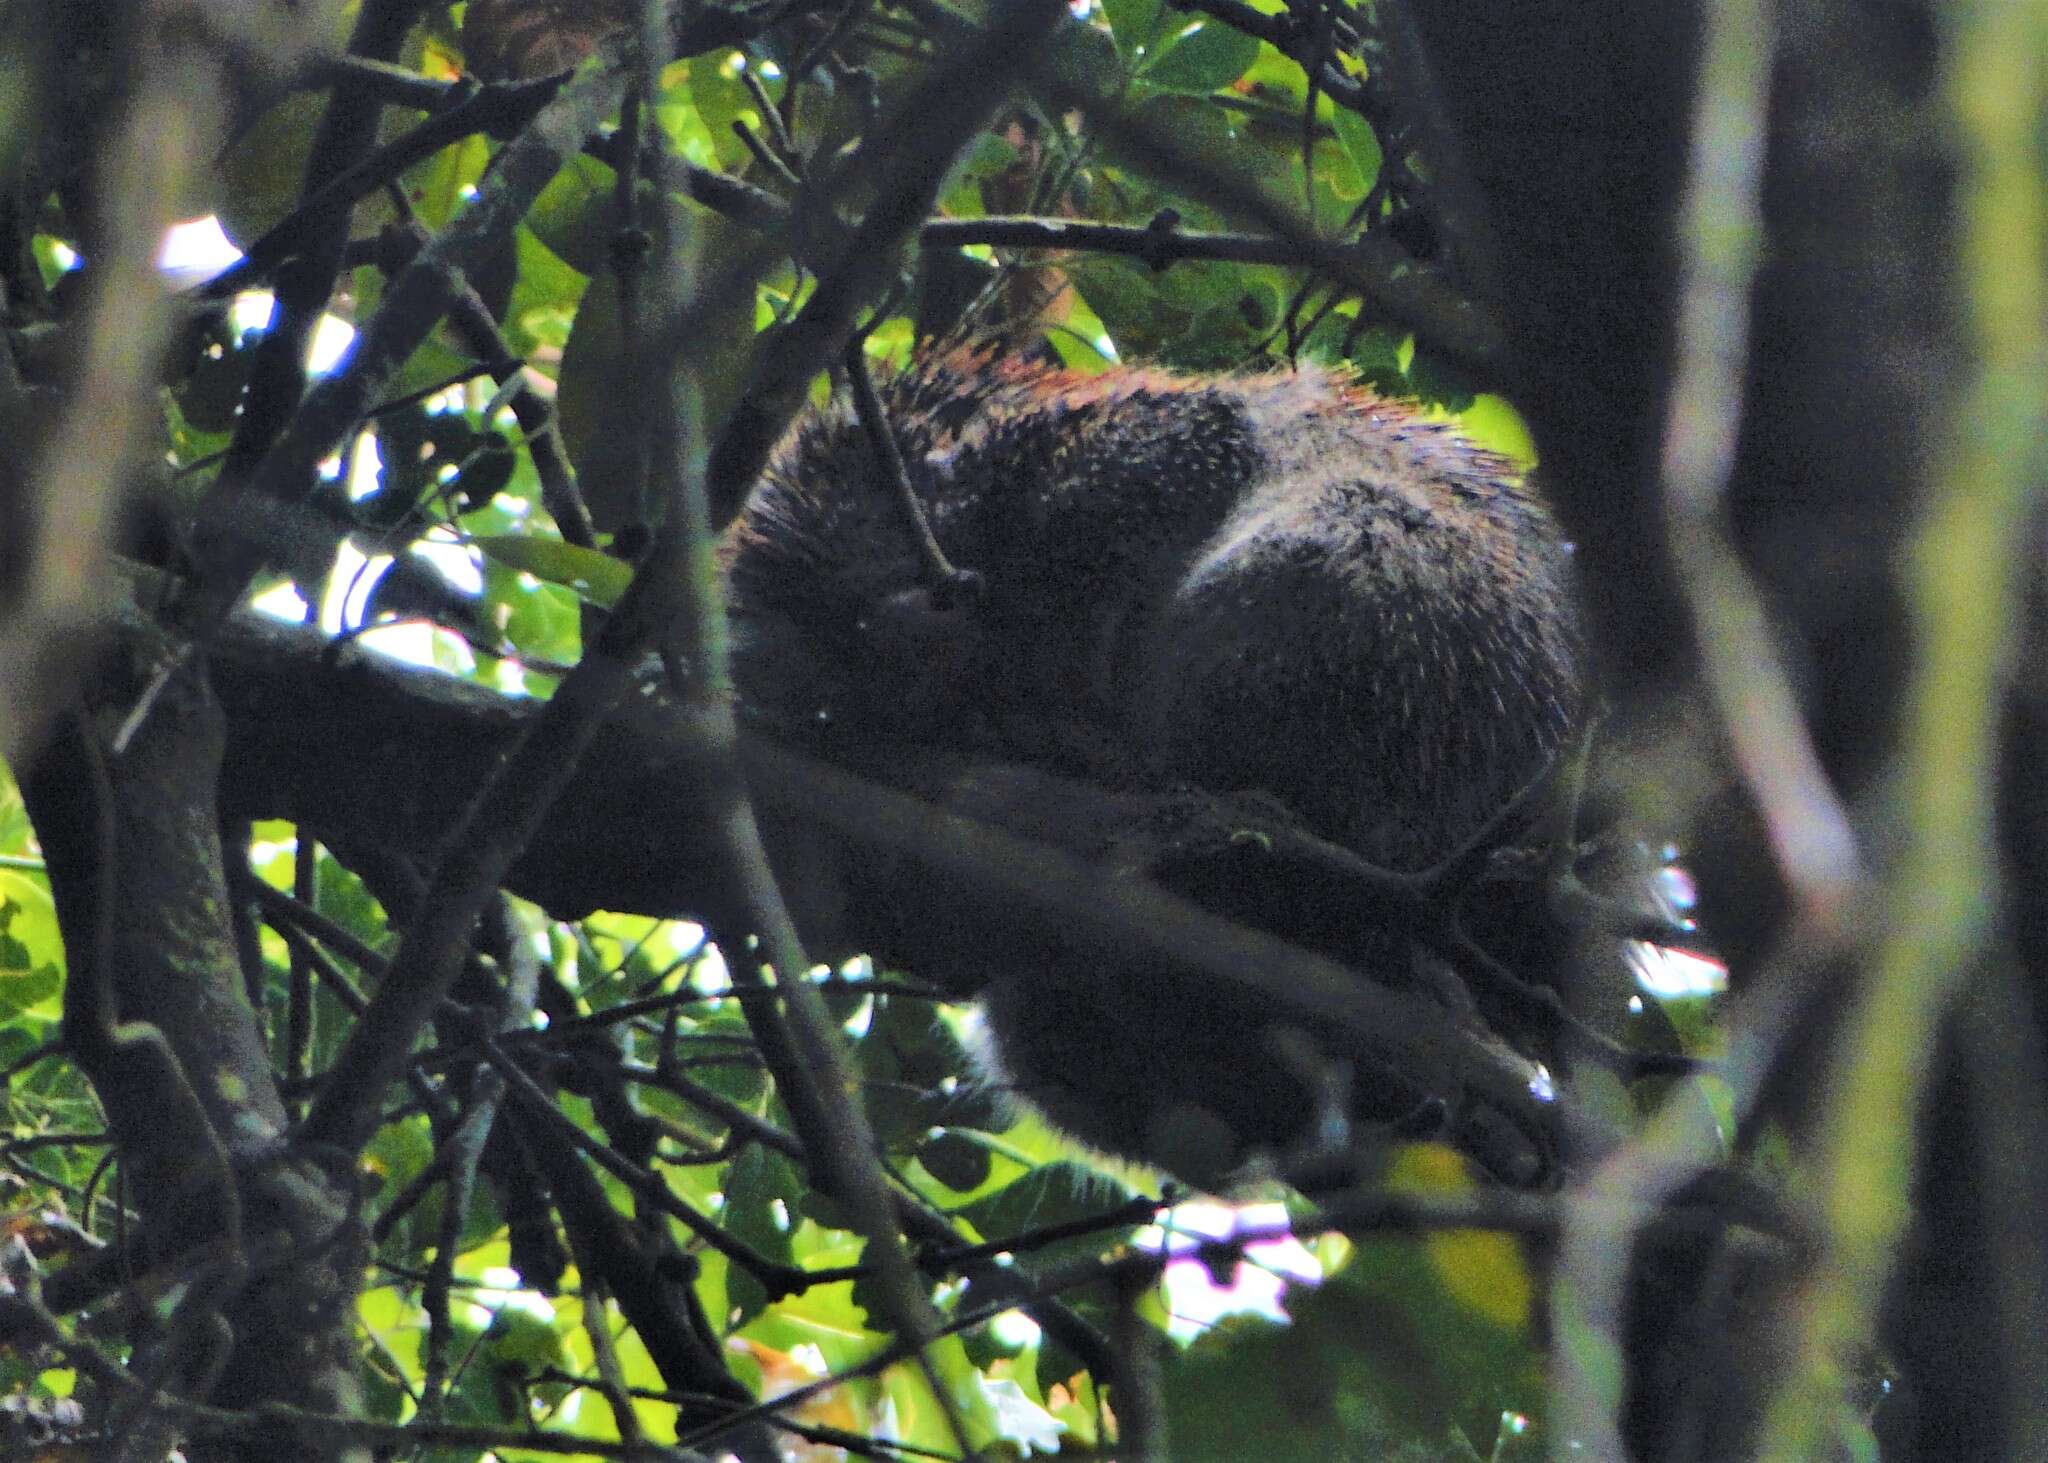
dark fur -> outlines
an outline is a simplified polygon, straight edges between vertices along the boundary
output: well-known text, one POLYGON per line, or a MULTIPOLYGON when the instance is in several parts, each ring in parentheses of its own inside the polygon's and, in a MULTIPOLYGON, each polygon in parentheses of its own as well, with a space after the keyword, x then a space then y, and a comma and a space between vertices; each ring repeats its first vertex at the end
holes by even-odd
MULTIPOLYGON (((1421 869, 1455 848, 1546 766, 1577 723, 1580 661, 1564 547, 1548 514, 1505 462, 1406 409, 1316 372, 1201 379, 1130 368, 1091 378, 973 352, 927 359, 883 390, 913 481, 948 556, 985 576, 986 594, 967 606, 936 605, 923 589, 910 535, 850 409, 841 404, 807 417, 781 448, 736 529, 729 561, 742 697, 793 725, 848 724, 1122 784, 1268 791, 1326 836, 1392 868, 1421 869)), ((1289 1138, 1313 1103, 1259 1044, 1257 1012, 1213 992, 1159 990, 1134 972, 1021 972, 988 992, 985 1006, 1003 1062, 1056 1119, 1098 1145, 1157 1157, 1162 1113, 1193 1103, 1245 1143, 1289 1138)))

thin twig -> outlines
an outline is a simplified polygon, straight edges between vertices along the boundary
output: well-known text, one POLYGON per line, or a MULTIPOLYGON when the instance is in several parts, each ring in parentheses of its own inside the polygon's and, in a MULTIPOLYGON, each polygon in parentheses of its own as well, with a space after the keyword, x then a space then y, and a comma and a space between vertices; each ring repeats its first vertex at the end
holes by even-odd
POLYGON ((362 326, 340 366, 311 389, 285 431, 247 480, 224 471, 201 506, 199 537, 211 541, 203 558, 206 578, 187 619, 203 637, 224 618, 266 555, 267 546, 246 533, 252 507, 302 501, 318 481, 318 464, 340 446, 385 392, 390 381, 451 306, 459 278, 480 266, 510 233, 566 158, 614 107, 623 84, 615 70, 599 66, 577 75, 498 156, 477 197, 388 284, 378 308, 362 326))
POLYGON ((959 583, 960 575, 934 534, 924 502, 911 482, 895 431, 876 390, 865 352, 866 332, 858 332, 850 342, 843 360, 855 412, 917 549, 923 584, 932 590, 959 583))

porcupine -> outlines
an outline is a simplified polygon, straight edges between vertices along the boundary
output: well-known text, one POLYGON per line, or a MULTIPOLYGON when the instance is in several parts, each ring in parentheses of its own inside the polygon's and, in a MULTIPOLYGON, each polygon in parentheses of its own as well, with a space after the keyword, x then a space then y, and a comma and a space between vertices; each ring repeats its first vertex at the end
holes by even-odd
MULTIPOLYGON (((926 356, 882 389, 884 410, 932 533, 953 563, 972 568, 976 593, 933 581, 871 443, 845 401, 808 414, 781 445, 734 530, 728 561, 741 699, 830 740, 834 728, 885 727, 889 735, 1111 784, 1264 792, 1320 835, 1389 870, 1420 870, 1474 838, 1549 767, 1579 725, 1583 663, 1562 536, 1513 465, 1418 412, 1318 370, 1192 377, 1136 366, 1086 376, 982 349, 926 356)), ((1261 1014, 1250 994, 1073 961, 1024 961, 978 992, 996 1063, 1008 1084, 1083 1141, 1211 1181, 1246 1153, 1297 1139, 1317 1100, 1259 1038, 1261 1014), (1222 1151, 1190 1164, 1188 1132, 1222 1151)))

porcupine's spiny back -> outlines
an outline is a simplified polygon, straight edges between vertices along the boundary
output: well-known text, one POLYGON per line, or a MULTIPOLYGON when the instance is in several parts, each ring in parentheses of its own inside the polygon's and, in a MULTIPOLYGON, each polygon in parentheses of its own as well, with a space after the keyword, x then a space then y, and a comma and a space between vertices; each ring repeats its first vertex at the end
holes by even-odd
POLYGON ((1460 844, 1545 768, 1576 722, 1580 701, 1580 651, 1568 580, 1568 556, 1552 520, 1505 461, 1402 408, 1311 374, 1238 382, 1261 472, 1188 565, 1140 640, 1130 702, 1145 739, 1163 746, 1167 763, 1198 785, 1260 787, 1276 795, 1326 835, 1379 862, 1411 868, 1432 862, 1460 844))
POLYGON ((925 360, 885 388, 885 404, 937 536, 953 560, 983 573, 989 592, 971 616, 899 613, 920 572, 907 528, 849 408, 811 415, 779 452, 738 531, 732 589, 739 616, 789 616, 825 651, 807 710, 886 716, 913 736, 971 741, 1073 772, 1137 768, 1221 790, 1256 787, 1275 794, 1327 835, 1391 865, 1425 864, 1467 835, 1545 765, 1577 715, 1578 654, 1562 546, 1549 517, 1505 462, 1407 410, 1313 372, 1205 379, 1127 368, 1090 378, 973 352, 925 360), (1117 747, 1123 756, 1091 759, 1089 747, 1117 747))
MULTIPOLYGON (((983 575, 984 593, 965 606, 934 598, 904 510, 882 479, 868 440, 844 405, 811 415, 782 446, 728 546, 741 695, 788 727, 816 726, 851 748, 889 736, 1106 782, 1269 792, 1321 833, 1384 865, 1417 870, 1456 850, 1543 770, 1571 731, 1580 703, 1578 652, 1562 543, 1547 514, 1502 461, 1400 408, 1316 373, 1202 379, 1128 368, 1089 379, 979 353, 924 360, 883 393, 914 485, 948 558, 983 575)), ((1355 1033, 1299 1031, 1260 994, 1147 961, 1123 965, 1056 942, 1029 952, 996 950, 941 979, 979 997, 992 1076, 1068 1132, 1102 1149, 1159 1163, 1195 1184, 1224 1187, 1251 1152, 1286 1148, 1326 1111, 1327 1086, 1298 1059, 1305 1039, 1330 1073, 1349 1073, 1348 1111, 1375 1123, 1411 1113, 1415 1095, 1355 1033)), ((1408 932, 1368 926, 1346 936, 1347 956, 1380 981, 1410 981, 1408 932)), ((1209 889, 1205 904, 1256 924, 1268 913, 1262 889, 1209 889)))
POLYGON ((954 563, 976 570, 988 589, 971 616, 902 612, 921 570, 910 532, 851 407, 842 401, 802 419, 775 456, 735 530, 730 552, 732 606, 739 626, 800 624, 807 649, 822 651, 821 681, 811 687, 762 683, 773 709, 789 721, 883 716, 875 730, 946 740, 977 736, 1016 755, 1084 771, 1033 731, 1033 722, 1065 718, 1107 725, 1116 718, 1090 683, 1090 653, 1112 621, 1229 510, 1254 465, 1231 406, 1191 382, 1156 371, 1119 371, 1092 378, 964 351, 924 360, 883 387, 882 400, 935 533, 954 563))

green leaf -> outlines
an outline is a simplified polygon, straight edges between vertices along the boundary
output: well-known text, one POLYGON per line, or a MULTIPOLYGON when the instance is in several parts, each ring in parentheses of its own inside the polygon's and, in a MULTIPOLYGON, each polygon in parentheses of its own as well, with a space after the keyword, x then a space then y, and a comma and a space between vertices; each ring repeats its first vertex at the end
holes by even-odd
POLYGON ((652 383, 635 381, 622 336, 617 276, 606 270, 595 276, 582 301, 564 351, 558 379, 557 411, 565 445, 577 472, 578 482, 594 522, 601 530, 612 531, 639 520, 643 512, 640 445, 618 429, 620 401, 656 395, 652 383))
MULTIPOLYGON (((406 171, 399 181, 416 217, 431 230, 439 230, 467 205, 491 155, 489 140, 479 133, 442 149, 406 171)), ((382 200, 381 191, 371 197, 382 200)))
POLYGON ((746 65, 742 54, 727 50, 694 57, 687 62, 689 95, 705 141, 713 148, 721 166, 734 171, 752 165, 751 154, 733 131, 732 124, 736 119, 758 124, 760 119, 755 101, 741 78, 746 65))
MULTIPOLYGON (((654 114, 674 148, 684 160, 696 166, 715 169, 721 165, 720 150, 709 121, 695 94, 701 78, 708 78, 714 90, 722 90, 715 65, 702 66, 693 61, 668 68, 654 114)), ((729 122, 725 128, 730 136, 729 122)))
POLYGON ((898 1429, 896 1436, 904 1444, 952 1455, 956 1450, 951 1421, 932 1392, 929 1379, 935 1376, 951 1403, 951 1411, 964 1425, 968 1447, 978 1452, 989 1448, 1002 1433, 996 1406, 957 1336, 947 1336, 924 1348, 920 1365, 897 1365, 883 1375, 885 1393, 895 1407, 898 1429))
POLYGON ((1424 402, 1457 412, 1470 408, 1476 397, 1476 389, 1470 377, 1461 370, 1438 357, 1431 351, 1418 347, 1411 361, 1408 375, 1415 393, 1424 402))
MULTIPOLYGON (((1157 90, 1140 104, 1136 112, 1143 126, 1174 138, 1191 164, 1215 170, 1219 176, 1257 178, 1246 173, 1245 146, 1235 120, 1222 108, 1194 96, 1157 90)), ((1169 205, 1177 209, 1187 227, 1215 227, 1223 221, 1215 214, 1206 214, 1198 199, 1170 193, 1155 194, 1154 206, 1169 205)), ((1143 176, 1148 164, 1142 153, 1128 151, 1114 134, 1102 141, 1105 154, 1129 167, 1131 179, 1143 176)))
POLYGON ((691 229, 688 252, 692 274, 700 280, 746 279, 750 283, 730 289, 723 298, 696 301, 692 336, 686 350, 685 365, 697 383, 704 424, 714 435, 730 414, 746 386, 755 346, 756 318, 761 288, 754 281, 764 246, 761 236, 708 209, 690 208, 673 227, 691 229))
POLYGON ((505 310, 505 335, 514 353, 530 360, 542 347, 558 353, 567 341, 577 307, 588 286, 588 279, 558 257, 531 230, 522 226, 517 233, 517 275, 505 310))
POLYGON ((1370 189, 1377 179, 1383 160, 1382 146, 1376 132, 1367 120, 1347 107, 1333 105, 1332 114, 1334 129, 1343 148, 1357 169, 1361 182, 1360 195, 1370 189))
POLYGON ((63 947, 52 896, 46 879, 14 869, 0 869, 0 970, 12 969, 26 970, 45 965, 60 969, 63 961, 63 947))
POLYGON ((490 560, 569 590, 586 601, 608 608, 616 604, 631 582, 632 566, 597 550, 535 535, 480 535, 470 540, 490 560))
POLYGON ((721 1212, 721 1224, 733 1237, 767 1258, 787 1263, 793 1259, 790 1227, 796 1220, 795 1205, 804 1192, 804 1181, 789 1158, 756 1143, 745 1150, 728 1167, 724 1183, 725 1206, 721 1212))
MULTIPOLYGON (((220 156, 215 183, 218 191, 213 206, 225 235, 239 247, 245 247, 284 218, 299 201, 313 133, 327 105, 324 94, 309 91, 288 94, 245 127, 220 156)), ((372 207, 388 209, 380 193, 372 207)), ((372 228, 381 220, 368 220, 372 228)))
POLYGON ((316 864, 316 900, 320 913, 349 930, 374 949, 388 949, 396 940, 382 907, 359 877, 323 849, 316 864))
MULTIPOLYGON (((1042 1166, 992 1195, 958 1211, 986 1240, 1001 1241, 1104 1214, 1128 1199, 1134 1191, 1096 1171, 1065 1161, 1042 1166)), ((1036 1269, 1055 1265, 1060 1259, 1099 1254, 1124 1242, 1138 1227, 1131 1224, 1106 1225, 1102 1228, 1038 1247, 1019 1257, 1020 1268, 1036 1269)))
POLYGON ((1467 1436, 1494 1436, 1500 1413, 1520 1399, 1534 1405, 1542 1384, 1541 1355, 1533 1346, 1515 1345, 1466 1315, 1428 1315, 1386 1293, 1390 1279, 1427 1296, 1427 1268, 1415 1265, 1412 1241, 1394 1240, 1412 1251, 1405 1265, 1392 1253, 1356 1263, 1346 1276, 1370 1269, 1372 1285, 1341 1281, 1289 1295, 1290 1326, 1244 1317, 1229 1317, 1167 1366, 1164 1389, 1176 1458, 1206 1463, 1257 1457, 1264 1463, 1318 1463, 1335 1457, 1445 1457, 1442 1440, 1463 1424, 1467 1436), (1392 1278, 1380 1273, 1390 1259, 1396 1268, 1392 1278))
POLYGON ((61 1010, 57 999, 63 988, 63 978, 56 966, 45 964, 23 969, 0 969, 0 1019, 11 1021, 26 1017, 32 1029, 39 1023, 53 1022, 61 1018, 61 1010))
POLYGON ((32 831, 19 790, 4 763, 0 763, 0 854, 23 855, 28 852, 32 839, 32 831))
MULTIPOLYGON (((724 1061, 711 1063, 700 1068, 693 1074, 703 1085, 737 1103, 750 1108, 761 1101, 769 1087, 769 1077, 762 1067, 753 1063, 724 1061)), ((692 1025, 692 1035, 747 1038, 751 1034, 739 1004, 736 1000, 704 1012, 692 1025)))
MULTIPOLYGON (((1482 392, 1458 417, 1461 432, 1482 447, 1510 458, 1524 472, 1534 467, 1536 459, 1533 437, 1527 422, 1503 396, 1482 392)), ((1696 1044, 1707 1040, 1713 1018, 1719 1013, 1713 1003, 1702 998, 1657 1001, 1660 1014, 1687 1042, 1696 1044)))
POLYGON ((1156 292, 1161 299, 1193 312, 1205 311, 1232 302, 1244 292, 1248 281, 1245 266, 1227 261, 1190 260, 1180 262, 1154 276, 1156 292))
POLYGON ((490 1358, 501 1365, 528 1375, 558 1365, 562 1357, 563 1342, 552 1319, 518 1304, 507 1304, 498 1309, 486 1334, 485 1351, 490 1358))
POLYGON ((1127 63, 1135 60, 1147 49, 1165 27, 1170 17, 1163 0, 1099 0, 1117 51, 1127 63))
MULTIPOLYGON (((830 1368, 841 1371, 868 1359, 880 1346, 880 1338, 871 1330, 865 1312, 854 1302, 854 1283, 850 1280, 814 1285, 759 1314, 737 1334, 777 1351, 790 1351, 803 1344, 814 1345, 830 1368)), ((835 1267, 857 1262, 860 1248, 857 1242, 812 1257, 813 1268, 835 1267)))
POLYGON ((904 1148, 922 1139, 934 1122, 939 1111, 938 1099, 924 1089, 900 1080, 879 1081, 863 1078, 862 1100, 877 1141, 892 1151, 904 1148))
POLYGON ((1121 354, 1153 358, 1184 329, 1192 314, 1167 302, 1160 293, 1158 275, 1135 262, 1113 257, 1080 258, 1070 266, 1070 278, 1121 354))
POLYGON ((1212 18, 1187 31, 1140 73, 1145 81, 1159 89, 1203 96, 1233 83, 1247 71, 1259 55, 1259 40, 1212 18))
POLYGON ((520 654, 563 664, 575 660, 580 641, 579 600, 572 590, 538 581, 520 571, 486 557, 482 566, 483 598, 489 622, 497 627, 504 640, 520 654))
POLYGON ((585 276, 596 276, 607 267, 610 243, 615 234, 612 203, 617 176, 608 163, 580 154, 569 159, 538 195, 525 220, 535 235, 555 256, 585 276))
MULTIPOLYGON (((1108 100, 1118 96, 1125 84, 1128 53, 1108 34, 1093 26, 1076 24, 1060 27, 1047 42, 1048 55, 1041 72, 1043 87, 1054 88, 1061 97, 1108 100)), ((1159 13, 1154 0, 1138 0, 1153 16, 1159 13)))

